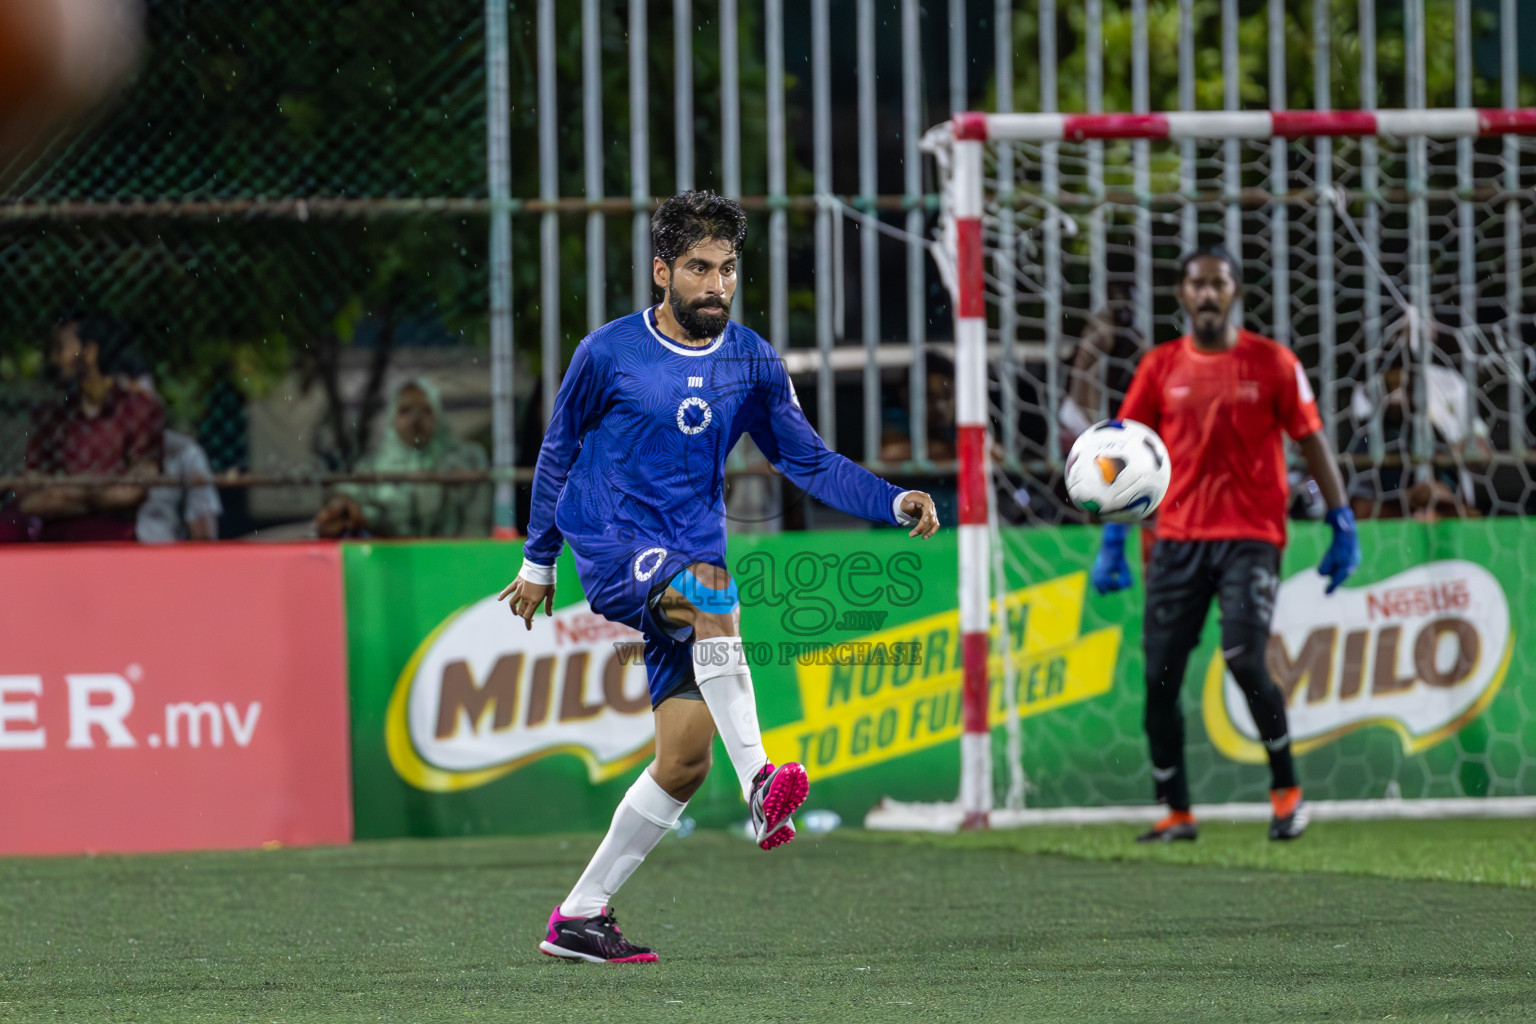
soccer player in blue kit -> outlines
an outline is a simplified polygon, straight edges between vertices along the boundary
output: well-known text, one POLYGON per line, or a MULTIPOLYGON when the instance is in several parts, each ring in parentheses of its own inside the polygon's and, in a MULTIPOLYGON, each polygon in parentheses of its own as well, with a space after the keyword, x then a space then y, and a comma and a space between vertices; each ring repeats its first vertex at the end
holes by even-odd
POLYGON ((537 461, 528 534, 519 576, 499 595, 529 627, 540 603, 552 614, 556 561, 563 539, 572 548, 583 589, 593 611, 642 631, 655 730, 655 758, 624 796, 602 842, 568 896, 552 912, 541 948, 546 954, 586 962, 655 962, 655 951, 629 942, 616 925, 610 899, 678 819, 711 768, 712 739, 718 731, 737 775, 760 848, 769 850, 795 837, 791 815, 809 794, 805 768, 796 762, 774 766, 764 752, 749 667, 742 646, 737 588, 725 564, 724 469, 726 458, 744 431, 786 477, 825 503, 872 521, 908 527, 912 537, 929 538, 940 526, 930 495, 898 488, 828 449, 806 420, 780 357, 762 337, 729 319, 747 221, 737 202, 701 190, 680 193, 662 203, 652 218, 653 279, 664 295, 658 305, 610 322, 581 341, 565 374, 537 461))

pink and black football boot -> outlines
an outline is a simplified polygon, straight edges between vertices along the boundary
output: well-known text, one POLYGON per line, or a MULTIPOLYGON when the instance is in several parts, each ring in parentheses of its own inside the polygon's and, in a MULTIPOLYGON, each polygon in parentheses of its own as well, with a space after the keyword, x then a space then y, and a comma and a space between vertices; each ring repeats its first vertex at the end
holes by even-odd
POLYGON ((653 949, 633 944, 625 938, 617 925, 612 907, 605 907, 601 914, 586 918, 562 916, 558 904, 549 917, 547 937, 539 947, 546 955, 591 963, 653 963, 659 960, 653 949))
POLYGON ((770 761, 758 773, 753 782, 751 798, 749 804, 754 836, 760 848, 766 851, 789 842, 795 837, 795 828, 790 815, 803 804, 808 795, 809 785, 806 771, 800 763, 790 762, 776 768, 770 761))

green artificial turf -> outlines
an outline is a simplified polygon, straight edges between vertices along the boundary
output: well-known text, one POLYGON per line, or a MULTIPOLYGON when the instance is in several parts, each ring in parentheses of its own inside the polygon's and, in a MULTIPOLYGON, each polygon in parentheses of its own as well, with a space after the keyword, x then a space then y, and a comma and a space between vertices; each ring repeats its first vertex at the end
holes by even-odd
POLYGON ((911 834, 849 833, 877 840, 938 843, 958 849, 1004 849, 1033 854, 1054 854, 1098 860, 1143 861, 1172 864, 1377 875, 1390 878, 1482 882, 1536 889, 1536 820, 1435 820, 1429 821, 1317 822, 1302 840, 1291 843, 1268 842, 1264 825, 1201 822, 1199 841, 1164 844, 1137 844, 1132 840, 1147 826, 1045 826, 938 837, 911 834))
POLYGON ((660 965, 592 966, 554 962, 536 951, 545 917, 576 875, 598 837, 373 842, 333 849, 0 861, 0 1021, 551 1021, 1152 1021, 1536 1020, 1536 891, 1518 886, 1344 873, 1368 869, 1403 875, 1493 877, 1488 867, 1513 850, 1530 873, 1530 822, 1327 825, 1294 845, 1272 848, 1253 843, 1254 826, 1210 830, 1194 848, 1134 852, 1123 828, 1037 831, 915 840, 842 832, 767 853, 719 831, 665 841, 622 893, 616 907, 627 934, 660 948, 660 965), (1040 843, 1078 856, 1034 853, 1040 843))

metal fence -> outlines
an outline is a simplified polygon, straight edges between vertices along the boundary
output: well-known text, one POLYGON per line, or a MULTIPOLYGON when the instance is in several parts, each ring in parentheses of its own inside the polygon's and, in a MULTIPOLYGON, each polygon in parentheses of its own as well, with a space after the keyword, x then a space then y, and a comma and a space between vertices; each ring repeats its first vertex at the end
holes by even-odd
POLYGON ((1183 253, 1198 245, 1221 245, 1247 268, 1238 317, 1246 326, 1289 344, 1307 368, 1327 432, 1343 455, 1362 516, 1424 511, 1428 497, 1404 494, 1417 483, 1438 493, 1439 514, 1519 513, 1532 498, 1526 467, 1536 395, 1532 391, 1527 256, 1536 240, 1531 218, 1536 146, 1532 139, 1439 140, 1410 138, 1238 142, 1233 163, 1223 142, 1120 142, 1108 151, 1146 148, 1149 169, 1134 184, 1130 162, 1106 161, 1102 143, 996 143, 987 155, 985 239, 991 262, 993 418, 1009 492, 1023 488, 1039 499, 1034 513, 1054 520, 1070 514, 1060 498, 1060 470, 1068 446, 1089 424, 1114 414, 1144 350, 1183 331, 1183 316, 1171 291, 1183 253))
MULTIPOLYGON (((490 456, 504 526, 527 516, 510 485, 528 476, 545 411, 571 350, 587 329, 652 300, 647 218, 656 196, 699 185, 742 198, 752 221, 738 315, 786 354, 812 418, 829 443, 885 473, 941 486, 951 466, 943 445, 949 301, 927 250, 936 204, 934 171, 918 148, 923 130, 958 109, 1147 109, 1185 107, 1518 105, 1520 35, 1515 0, 1412 0, 1382 11, 1370 0, 1088 0, 1084 3, 872 0, 489 3, 483 10, 444 0, 349 2, 327 8, 151 0, 146 62, 120 101, 15 177, 0 207, 0 477, 22 469, 30 408, 48 392, 46 346, 62 309, 100 310, 123 322, 151 365, 170 423, 201 442, 224 487, 229 533, 309 519, 328 485, 347 476, 387 433, 391 390, 410 376, 440 382, 445 421, 490 456)), ((1249 325, 1283 336, 1326 302, 1308 288, 1327 260, 1315 246, 1327 205, 1278 202, 1334 167, 1388 181, 1401 165, 1321 142, 1314 146, 1089 147, 1062 186, 1086 199, 1077 241, 1026 253, 1038 284, 1059 281, 1068 316, 1058 337, 1020 320, 1021 366, 1038 381, 1034 421, 999 405, 997 425, 1018 457, 1019 485, 1049 493, 1071 337, 1127 282, 1140 336, 1161 341, 1179 326, 1161 290, 1170 257, 1192 239, 1189 205, 1170 215, 1145 198, 1160 188, 1235 190, 1206 228, 1250 255, 1249 325)), ((1455 145, 1429 154, 1428 252, 1452 231, 1476 235, 1471 263, 1409 262, 1405 226, 1386 216, 1359 247, 1417 281, 1442 313, 1496 271, 1502 298, 1523 318, 1530 284, 1522 253, 1530 154, 1514 142, 1489 150, 1455 145)), ((1519 387, 1488 392, 1478 380, 1494 446, 1519 454, 1527 443, 1519 387)), ((1361 329, 1346 376, 1384 365, 1390 340, 1361 329)), ((1376 444, 1361 459, 1383 465, 1393 454, 1376 444)), ((843 521, 813 508, 806 525, 843 521)), ((744 449, 732 469, 757 469, 744 449)))

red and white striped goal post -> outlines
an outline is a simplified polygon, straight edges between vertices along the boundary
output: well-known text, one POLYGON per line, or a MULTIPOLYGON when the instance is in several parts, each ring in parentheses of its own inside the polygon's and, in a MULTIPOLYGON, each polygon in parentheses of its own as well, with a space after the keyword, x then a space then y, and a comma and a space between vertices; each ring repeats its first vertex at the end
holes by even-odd
POLYGON ((1120 139, 1201 139, 1206 140, 1362 136, 1450 138, 1536 133, 1536 109, 1449 108, 1318 111, 1200 111, 1133 114, 992 114, 972 112, 958 114, 948 123, 954 141, 1074 141, 1120 139))
POLYGON ((946 195, 955 227, 956 399, 958 457, 960 630, 963 661, 960 808, 964 828, 986 827, 992 803, 988 657, 990 620, 988 503, 990 499, 987 410, 985 258, 982 227, 984 207, 984 146, 990 142, 1021 141, 1052 142, 1121 139, 1260 140, 1325 136, 1368 136, 1452 138, 1536 133, 1536 109, 1490 109, 1462 108, 1317 111, 1203 111, 1133 114, 961 113, 927 134, 925 150, 948 143, 952 184, 946 195))

